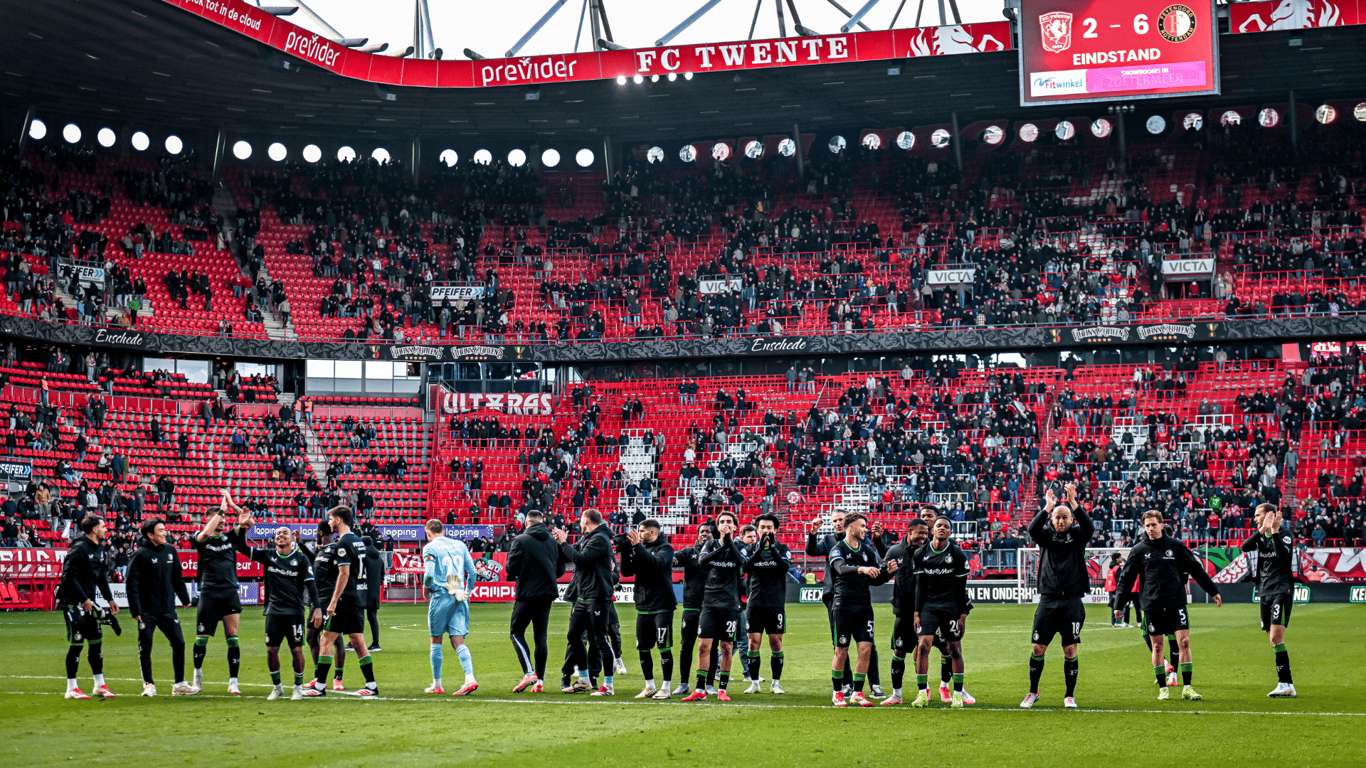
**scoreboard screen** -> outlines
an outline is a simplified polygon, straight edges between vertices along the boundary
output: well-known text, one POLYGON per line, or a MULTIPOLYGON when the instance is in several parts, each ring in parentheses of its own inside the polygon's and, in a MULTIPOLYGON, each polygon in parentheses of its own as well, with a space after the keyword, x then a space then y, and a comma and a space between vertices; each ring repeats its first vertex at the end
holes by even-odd
POLYGON ((1022 0, 1019 13, 1021 102, 1022 106, 1124 100, 1219 93, 1217 34, 1214 0, 1037 0, 1022 0))

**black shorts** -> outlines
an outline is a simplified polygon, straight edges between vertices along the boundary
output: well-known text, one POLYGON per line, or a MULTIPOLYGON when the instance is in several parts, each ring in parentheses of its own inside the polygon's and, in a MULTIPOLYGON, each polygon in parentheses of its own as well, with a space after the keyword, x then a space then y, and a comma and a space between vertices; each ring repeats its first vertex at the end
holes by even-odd
POLYGON ((836 646, 840 648, 848 648, 851 643, 872 643, 874 638, 874 616, 871 606, 848 609, 844 609, 837 606, 834 612, 836 633, 836 646))
POLYGON ((70 644, 78 645, 84 642, 98 643, 102 641, 102 627, 99 623, 94 613, 85 611, 81 604, 66 605, 63 612, 67 630, 67 637, 70 644))
POLYGON ((912 615, 899 615, 895 617, 891 642, 891 649, 904 655, 911 653, 918 644, 918 638, 912 615))
POLYGON ((699 621, 699 637, 703 639, 711 639, 726 642, 733 642, 739 626, 740 611, 736 610, 704 606, 701 610, 699 621))
POLYGON ((364 630, 364 616, 363 611, 353 599, 342 598, 338 601, 334 615, 325 619, 324 630, 342 635, 362 634, 364 630))
POLYGON ((785 607, 767 607, 750 605, 746 611, 747 629, 748 633, 759 633, 773 635, 782 635, 785 631, 785 607))
POLYGON ((684 608, 681 613, 681 620, 680 629, 685 645, 690 640, 694 640, 698 637, 700 616, 700 609, 694 608, 684 608))
POLYGON ((1288 627, 1293 605, 1293 595, 1288 595, 1271 596, 1260 598, 1261 609, 1260 614, 1262 631, 1269 631, 1273 625, 1288 627))
POLYGON ((242 607, 237 592, 216 594, 210 593, 200 593, 196 621, 197 627, 197 634, 201 636, 215 636, 217 626, 226 616, 242 613, 242 607))
POLYGON ((944 609, 927 608, 920 612, 920 625, 917 630, 919 636, 934 636, 945 642, 956 642, 961 641, 963 634, 963 627, 959 620, 959 615, 944 609))
POLYGON ((304 641, 305 633, 304 626, 305 622, 303 615, 270 614, 265 617, 266 646, 270 648, 278 648, 284 640, 290 649, 302 647, 304 641))
POLYGON ((662 652, 672 650, 673 632, 673 610, 668 610, 652 613, 638 613, 636 623, 636 650, 641 651, 650 651, 653 647, 662 652))
POLYGON ((1086 611, 1083 601, 1079 598, 1050 600, 1042 598, 1036 610, 1032 633, 1033 643, 1046 646, 1050 644, 1055 635, 1060 635, 1063 647, 1080 643, 1080 632, 1085 623, 1086 611))
POLYGON ((1172 607, 1156 607, 1148 609, 1145 614, 1145 630, 1148 635, 1152 636, 1173 634, 1177 631, 1190 629, 1188 609, 1185 605, 1172 607))

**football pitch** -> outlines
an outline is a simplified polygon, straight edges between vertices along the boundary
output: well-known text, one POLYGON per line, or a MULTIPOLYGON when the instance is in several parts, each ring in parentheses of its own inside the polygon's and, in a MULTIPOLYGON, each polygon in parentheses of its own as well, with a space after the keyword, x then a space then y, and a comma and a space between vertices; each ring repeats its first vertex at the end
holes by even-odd
MULTIPOLYGON (((629 675, 616 677, 617 697, 605 700, 557 692, 569 608, 557 605, 552 614, 548 671, 555 693, 511 694, 521 672, 507 634, 511 605, 476 604, 469 640, 480 688, 472 698, 424 695, 430 680, 425 606, 387 605, 380 610, 382 651, 373 658, 382 697, 373 701, 335 694, 320 700, 270 701, 260 609, 247 608, 241 626, 243 696, 227 695, 225 646, 221 634, 209 644, 202 695, 171 698, 170 650, 159 635, 153 661, 160 697, 142 698, 134 631, 115 637, 106 629, 104 670, 116 700, 63 700, 65 637, 59 612, 0 614, 0 751, 9 766, 90 764, 421 765, 476 762, 488 765, 748 765, 1079 766, 1083 764, 1349 766, 1366 765, 1366 609, 1356 605, 1296 606, 1287 638, 1299 699, 1266 699, 1276 682, 1273 656, 1253 605, 1192 606, 1194 685, 1204 701, 1157 701, 1148 654, 1137 629, 1111 629, 1103 606, 1090 606, 1082 643, 1078 710, 1063 710, 1062 652, 1055 644, 1048 655, 1039 704, 1032 711, 1017 708, 1027 688, 1031 606, 979 605, 969 617, 964 643, 966 686, 979 703, 956 712, 933 696, 931 710, 891 707, 834 709, 830 704, 830 646, 823 606, 789 605, 783 695, 743 695, 737 658, 731 703, 632 700, 643 686, 634 643, 634 610, 619 604, 629 675)), ((890 691, 890 607, 877 606, 882 685, 890 691)), ((460 667, 448 644, 445 656, 446 690, 459 687, 460 667)), ((352 689, 363 681, 350 656, 346 681, 352 689)), ((90 669, 82 656, 81 688, 90 691, 90 669)), ((182 625, 193 627, 193 610, 183 610, 182 625)), ((764 647, 762 676, 769 677, 769 652, 764 647)), ((937 680, 937 653, 930 678, 937 680)))

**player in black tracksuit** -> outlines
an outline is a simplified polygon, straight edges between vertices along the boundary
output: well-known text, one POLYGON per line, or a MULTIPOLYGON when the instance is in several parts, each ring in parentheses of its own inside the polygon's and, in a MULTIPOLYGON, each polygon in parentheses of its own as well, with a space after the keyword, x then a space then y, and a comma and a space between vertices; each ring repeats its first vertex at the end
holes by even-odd
POLYGON ((837 706, 846 706, 843 691, 843 669, 849 663, 848 650, 851 641, 857 645, 858 657, 854 664, 854 677, 852 703, 867 707, 874 704, 862 695, 870 656, 875 646, 874 633, 874 618, 870 587, 886 583, 899 568, 899 563, 884 567, 874 547, 866 540, 867 520, 861 513, 849 513, 844 519, 845 537, 836 544, 829 557, 828 570, 834 573, 833 605, 836 627, 836 647, 832 661, 833 702, 837 706))
POLYGON ((937 635, 947 643, 953 666, 952 708, 961 708, 966 701, 963 691, 964 670, 961 643, 967 614, 970 609, 966 586, 969 573, 967 558, 959 547, 951 540, 952 524, 947 517, 939 517, 931 527, 931 539, 916 551, 913 560, 916 579, 916 589, 914 618, 919 638, 919 655, 917 659, 917 681, 919 692, 911 706, 923 707, 928 705, 928 655, 937 635))
POLYGON ((575 565, 575 574, 571 586, 576 588, 567 634, 568 644, 573 653, 574 665, 579 669, 579 679, 569 687, 575 692, 589 690, 590 660, 582 644, 583 633, 588 632, 590 646, 596 648, 605 682, 592 695, 605 696, 614 695, 613 680, 615 661, 609 635, 609 607, 614 598, 613 576, 615 565, 611 532, 597 510, 584 510, 580 525, 584 533, 578 542, 572 546, 567 543, 567 534, 557 529, 554 533, 564 559, 575 565))
POLYGON ((275 532, 273 548, 254 548, 238 537, 234 542, 237 552, 262 565, 264 572, 263 584, 267 596, 265 610, 265 629, 268 667, 274 688, 267 698, 274 701, 283 695, 279 649, 282 642, 287 643, 293 658, 294 680, 293 699, 303 699, 305 625, 311 605, 313 618, 321 619, 321 605, 310 559, 293 541, 288 528, 280 527, 275 532))
POLYGON ((130 615, 138 624, 139 656, 145 695, 156 695, 151 661, 152 643, 158 629, 170 643, 175 680, 172 695, 188 695, 189 687, 184 680, 185 664, 185 644, 176 606, 176 597, 186 606, 190 605, 190 597, 183 576, 182 566, 175 548, 167 544, 164 521, 159 518, 146 520, 141 527, 142 538, 128 565, 126 587, 130 615))
POLYGON ((544 516, 538 509, 527 513, 527 528, 512 541, 506 563, 507 578, 515 582, 515 600, 511 618, 510 637, 525 675, 513 691, 520 692, 531 686, 542 690, 548 653, 547 628, 550 609, 558 594, 557 582, 565 570, 565 562, 553 537, 544 524, 544 516), (533 628, 534 658, 525 638, 525 631, 529 625, 533 628))
MULTIPOLYGON (((818 517, 812 520, 806 548, 806 556, 817 557, 827 560, 830 553, 843 535, 843 516, 837 515, 833 521, 834 533, 819 537, 818 530, 823 524, 822 518, 818 517)), ((835 617, 832 606, 833 600, 833 579, 830 571, 827 567, 822 585, 822 600, 826 607, 832 645, 834 648, 836 638, 835 617)), ((867 679, 872 689, 872 697, 882 697, 877 649, 873 647, 867 679)), ((844 691, 852 692, 853 680, 852 666, 847 666, 843 674, 844 691)), ((881 544, 874 535, 873 540, 874 549, 881 544)), ((879 550, 879 556, 886 554, 879 550)))
POLYGON ((1258 528, 1241 546, 1243 552, 1256 552, 1257 589, 1261 611, 1261 630, 1267 633, 1274 652, 1279 685, 1267 696, 1292 698, 1296 695, 1284 638, 1293 605, 1294 578, 1294 538, 1292 533, 1282 527, 1283 519, 1279 508, 1269 503, 1257 506, 1255 517, 1258 528))
POLYGON ((717 678, 717 696, 722 701, 730 701, 727 690, 734 642, 739 623, 742 570, 744 559, 742 547, 734 537, 738 529, 737 520, 731 512, 723 512, 717 516, 717 526, 720 538, 704 545, 697 561, 705 573, 705 584, 699 622, 698 662, 696 687, 683 701, 698 701, 706 698, 707 669, 713 665, 712 651, 719 646, 720 657, 717 678))
POLYGON ((748 596, 747 608, 748 648, 746 659, 748 676, 752 682, 746 693, 760 692, 760 644, 762 635, 768 634, 771 655, 771 691, 776 694, 784 693, 780 681, 784 663, 783 640, 786 625, 785 606, 787 582, 792 565, 792 558, 788 547, 776 540, 779 523, 777 516, 765 514, 756 518, 759 539, 751 548, 743 568, 748 596))
POLYGON ((641 522, 638 530, 629 530, 626 535, 629 546, 622 547, 621 576, 634 576, 634 599, 637 612, 636 630, 636 645, 646 683, 644 689, 635 698, 669 698, 674 664, 672 649, 674 611, 677 604, 673 589, 672 572, 674 552, 657 519, 648 519, 641 522), (653 661, 651 651, 655 647, 660 653, 662 683, 657 687, 655 683, 653 661))
POLYGON ((1142 574, 1141 596, 1146 632, 1152 644, 1154 670, 1160 690, 1158 698, 1163 701, 1170 696, 1165 685, 1166 667, 1162 660, 1162 635, 1175 634, 1179 648, 1180 669, 1183 680, 1183 699, 1200 701, 1201 697, 1191 686, 1193 667, 1190 647, 1186 584, 1190 576, 1214 598, 1216 606, 1222 606, 1222 599, 1216 586, 1197 557, 1179 541, 1167 535, 1159 512, 1149 511, 1143 515, 1143 525, 1148 538, 1132 547, 1118 584, 1118 593, 1123 596, 1114 613, 1120 613, 1136 579, 1142 574))
MULTIPOLYGON (((674 565, 683 568, 683 603, 681 623, 681 667, 678 686, 672 691, 672 695, 687 695, 690 691, 689 682, 695 657, 694 652, 698 634, 698 625, 705 586, 705 572, 697 561, 704 545, 718 537, 714 522, 709 521, 699 526, 695 545, 676 551, 674 555, 674 565)), ((709 674, 705 684, 712 686, 719 663, 709 664, 709 674)))
POLYGON ((1077 648, 1086 616, 1083 598, 1090 590, 1090 577, 1086 556, 1087 545, 1096 528, 1083 507, 1077 502, 1075 484, 1066 485, 1066 502, 1058 503, 1051 488, 1047 493, 1045 503, 1028 527, 1029 536, 1040 548, 1037 577, 1040 600, 1035 616, 1032 634, 1032 653, 1029 663, 1030 690, 1021 706, 1028 709, 1039 699, 1039 682, 1045 663, 1045 651, 1055 635, 1061 635, 1064 656, 1065 708, 1076 708, 1074 693, 1079 671, 1077 648))
POLYGON ((383 553, 376 547, 372 538, 368 536, 361 538, 366 548, 364 553, 365 565, 365 579, 358 586, 358 598, 371 631, 371 643, 366 647, 371 654, 382 650, 379 644, 379 627, 377 612, 382 600, 382 593, 386 568, 383 553))
POLYGON ((63 610, 69 644, 66 658, 67 698, 88 699, 87 695, 79 690, 76 680, 81 649, 84 643, 89 645, 88 659, 95 678, 93 693, 101 697, 112 697, 103 678, 102 631, 94 598, 101 595, 109 604, 112 615, 119 613, 108 582, 108 571, 101 545, 106 533, 103 519, 93 515, 81 520, 80 527, 83 535, 73 543, 63 562, 62 574, 57 593, 57 599, 63 610))

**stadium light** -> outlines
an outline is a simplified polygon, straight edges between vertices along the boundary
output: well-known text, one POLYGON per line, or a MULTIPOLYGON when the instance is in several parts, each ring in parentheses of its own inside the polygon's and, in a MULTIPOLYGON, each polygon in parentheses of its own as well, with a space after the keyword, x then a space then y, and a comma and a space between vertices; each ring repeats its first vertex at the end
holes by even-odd
POLYGON ((630 50, 625 46, 621 45, 609 40, 599 38, 597 42, 600 48, 604 48, 608 50, 617 51, 621 51, 630 50))
POLYGON ((949 145, 950 133, 947 129, 940 128, 932 132, 930 139, 932 146, 942 149, 949 145))
POLYGON ((680 160, 685 163, 690 163, 695 161, 697 156, 697 151, 695 147, 689 143, 680 148, 679 155, 680 160))
POLYGON ((466 57, 472 60, 483 60, 487 58, 473 51, 469 48, 464 48, 463 53, 466 57))
POLYGON ((691 72, 685 72, 683 76, 685 80, 691 81, 690 80, 694 78, 693 77, 693 73, 691 72))
POLYGON ((332 41, 336 44, 348 48, 358 48, 362 47, 368 42, 368 38, 341 38, 332 41))
POLYGON ((912 132, 908 131, 903 131, 896 137, 896 143, 899 148, 903 150, 910 150, 915 146, 916 138, 912 132))
POLYGON ((1161 134, 1166 129, 1166 119, 1159 115, 1152 115, 1146 121, 1145 126, 1149 133, 1155 135, 1161 134))
POLYGON ((171 134, 165 139, 164 146, 167 152, 173 155, 177 155, 182 152, 184 147, 183 142, 178 136, 171 134))
POLYGON ((644 78, 641 74, 636 74, 632 79, 635 84, 641 84, 644 82, 644 78))
POLYGON ((311 164, 317 163, 321 158, 322 154, 320 148, 314 144, 307 144, 302 151, 302 156, 305 161, 311 164))
POLYGON ((669 82, 673 82, 677 80, 677 74, 672 72, 667 75, 667 79, 669 82))
POLYGON ((553 168, 559 165, 561 158, 560 154, 556 149, 550 148, 543 151, 541 158, 542 165, 546 167, 553 168))
POLYGON ((507 159, 510 166, 515 167, 521 167, 526 163, 527 157, 526 153, 520 149, 514 149, 509 152, 507 159))
POLYGON ((337 155, 337 160, 343 162, 350 162, 356 160, 356 152, 352 147, 344 145, 338 149, 337 155))
POLYGON ((65 141, 72 144, 79 142, 82 136, 81 128, 73 123, 68 123, 63 129, 62 135, 65 141))
POLYGON ((389 45, 387 42, 363 47, 357 49, 359 52, 375 54, 384 52, 388 49, 389 45))
POLYGON ((457 152, 454 150, 449 148, 442 151, 438 158, 441 163, 448 167, 454 167, 458 162, 459 157, 457 152))
POLYGON ((47 134, 47 128, 44 122, 39 119, 33 119, 30 124, 29 129, 29 135, 32 140, 42 140, 47 134))
POLYGON ((1353 110, 1353 115, 1355 119, 1361 122, 1366 122, 1366 102, 1363 102, 1356 105, 1353 110))
POLYGON ((820 36, 820 33, 817 32, 798 23, 795 27, 795 31, 802 36, 820 36))
POLYGON ((140 152, 145 151, 150 147, 150 138, 144 131, 136 131, 131 138, 131 142, 132 146, 135 150, 140 152))
POLYGON ((412 55, 416 49, 411 45, 407 47, 407 48, 400 52, 389 55, 395 58, 405 58, 412 55))
POLYGON ((487 149, 479 149, 474 154, 472 159, 475 164, 486 165, 491 165, 493 158, 492 153, 487 149))
POLYGON ((620 86, 624 86, 627 82, 627 78, 623 75, 619 75, 616 79, 617 84, 620 86))
POLYGON ((594 153, 589 148, 583 148, 576 153, 576 163, 581 167, 586 168, 592 165, 595 159, 594 153))
POLYGON ((97 133, 97 142, 103 147, 107 148, 111 147, 115 144, 117 137, 114 131, 110 128, 106 127, 102 127, 97 133))
POLYGON ((1019 127, 1018 135, 1021 141, 1027 143, 1031 143, 1037 140, 1039 136, 1039 128, 1033 123, 1026 123, 1019 127))
POLYGON ((276 17, 286 17, 295 13, 300 9, 296 6, 283 6, 273 7, 261 6, 257 9, 276 17))
POLYGON ((796 145, 793 139, 785 138, 779 142, 778 148, 779 154, 785 157, 792 157, 796 151, 796 145))
POLYGON ((377 162, 382 163, 387 163, 391 158, 390 154, 386 148, 378 147, 372 151, 371 158, 377 162))
POLYGON ((439 61, 443 58, 444 52, 442 48, 437 48, 431 53, 430 57, 432 60, 439 61))
POLYGON ((1329 104, 1323 104, 1315 110, 1315 118, 1320 124, 1327 125, 1333 123, 1337 117, 1337 110, 1329 104))
POLYGON ((272 160, 278 162, 283 161, 287 155, 287 149, 281 142, 273 142, 268 148, 268 157, 272 160))
POLYGON ((240 160, 245 160, 249 159, 252 153, 252 148, 248 141, 240 140, 233 145, 233 153, 236 158, 240 160))
POLYGON ((838 154, 844 150, 847 146, 846 139, 841 135, 835 135, 828 141, 828 149, 833 153, 838 154))

